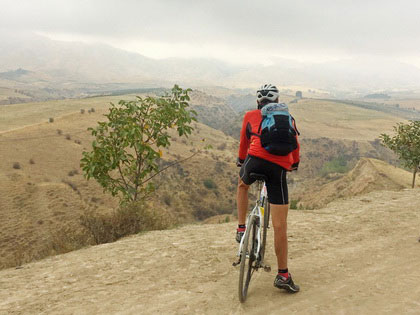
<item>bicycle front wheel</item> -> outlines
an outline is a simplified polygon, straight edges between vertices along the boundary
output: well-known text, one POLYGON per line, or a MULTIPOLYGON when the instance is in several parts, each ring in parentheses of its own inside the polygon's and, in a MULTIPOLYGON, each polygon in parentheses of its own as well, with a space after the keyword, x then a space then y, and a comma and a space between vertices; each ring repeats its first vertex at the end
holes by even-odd
POLYGON ((256 217, 252 216, 248 223, 247 229, 245 233, 240 256, 241 257, 239 281, 239 300, 243 303, 246 299, 249 285, 255 265, 256 261, 255 251, 256 239, 256 217))

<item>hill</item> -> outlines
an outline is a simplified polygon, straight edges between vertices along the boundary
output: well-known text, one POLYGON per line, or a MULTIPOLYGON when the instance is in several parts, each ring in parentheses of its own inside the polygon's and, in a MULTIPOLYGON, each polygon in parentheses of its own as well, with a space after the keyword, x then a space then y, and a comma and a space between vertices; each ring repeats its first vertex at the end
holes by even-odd
POLYGON ((126 238, 118 242, 92 247, 25 265, 20 269, 1 270, 0 310, 5 313, 16 314, 46 313, 50 314, 99 313, 155 314, 164 312, 170 314, 274 314, 280 311, 290 313, 356 314, 417 313, 419 309, 420 286, 418 285, 420 252, 417 240, 420 231, 419 190, 372 192, 364 196, 335 202, 320 210, 302 211, 290 211, 289 216, 290 262, 289 266, 296 282, 301 285, 301 293, 290 295, 273 287, 272 283, 275 273, 275 258, 272 243, 272 230, 269 230, 267 260, 274 270, 270 273, 255 272, 251 282, 247 302, 243 304, 239 303, 237 295, 238 269, 231 266, 236 254, 237 245, 234 239, 235 224, 190 225, 167 231, 155 231, 126 238))
MULTIPOLYGON (((86 129, 102 119, 111 101, 115 103, 120 99, 133 99, 135 95, 131 94, 9 105, 0 106, 0 152, 3 162, 0 166, 0 243, 1 249, 0 268, 14 265, 51 254, 81 247, 79 242, 68 237, 81 229, 79 217, 85 213, 110 214, 117 206, 117 201, 102 193, 102 189, 93 181, 86 182, 82 175, 79 165, 82 151, 89 148, 92 139, 86 129), (52 123, 48 123, 49 117, 54 119, 52 123)), ((180 139, 174 136, 172 149, 164 152, 162 165, 196 154, 194 158, 171 168, 155 179, 159 189, 150 206, 169 218, 175 224, 204 220, 212 216, 235 214, 235 188, 237 180, 237 169, 233 163, 236 159, 238 141, 215 128, 224 130, 231 120, 239 117, 223 98, 215 97, 196 90, 192 95, 192 107, 198 111, 200 123, 195 124, 196 130, 189 139, 180 139), (204 150, 206 144, 212 144, 213 150, 204 150)), ((362 156, 379 157, 393 162, 392 157, 374 141, 367 142, 365 137, 373 139, 382 132, 389 131, 398 118, 386 114, 349 105, 311 100, 304 100, 292 105, 292 109, 296 114, 302 134, 302 161, 299 173, 290 176, 292 196, 299 185, 317 176, 324 164, 338 156, 344 158, 349 167, 362 156), (330 136, 336 139, 318 138, 322 136, 330 136), (349 140, 339 140, 340 136, 349 140)))
MULTIPOLYGON (((79 165, 83 150, 89 149, 92 138, 86 129, 101 120, 109 105, 109 101, 120 97, 115 97, 15 105, 8 105, 1 108, 3 112, 1 128, 8 130, 0 133, 0 153, 2 160, 0 167, 0 268, 11 266, 59 252, 71 250, 80 245, 67 238, 81 229, 79 217, 88 212, 103 214, 112 213, 117 206, 117 200, 103 193, 101 187, 94 181, 85 181, 79 165), (48 123, 47 116, 54 117, 54 122, 48 123), (84 115, 79 111, 85 109, 84 115), (96 110, 88 112, 92 107, 96 110)), ((231 214, 235 208, 233 192, 235 188, 237 168, 234 164, 236 147, 235 140, 203 124, 195 123, 195 133, 187 139, 180 139, 173 134, 173 143, 170 149, 163 152, 162 165, 174 162, 195 154, 194 158, 173 167, 156 178, 156 183, 159 187, 156 197, 151 202, 149 206, 168 216, 174 224, 192 222, 220 214, 231 214), (206 144, 214 145, 212 150, 203 149, 206 144), (205 181, 211 181, 210 189, 205 185, 205 181)))
MULTIPOLYGON (((354 196, 365 194, 372 191, 385 190, 399 190, 411 187, 411 182, 412 174, 402 169, 390 165, 383 161, 370 158, 362 158, 352 170, 340 178, 332 181, 324 185, 316 185, 312 182, 303 188, 301 193, 296 193, 296 197, 300 200, 298 204, 306 208, 320 208, 332 201, 341 198, 348 198, 354 196)), ((420 187, 420 183, 417 182, 417 187, 420 187)))
MULTIPOLYGON (((337 100, 307 99, 303 99, 295 103, 288 103, 289 110, 296 119, 298 128, 301 133, 301 138, 324 138, 344 140, 355 140, 360 141, 373 140, 378 137, 381 132, 391 132, 394 125, 399 122, 407 120, 404 116, 405 111, 388 113, 377 107, 365 108, 358 106, 360 104, 337 100)), ((228 121, 227 126, 222 130, 238 139, 242 121, 242 115, 237 115, 232 121, 228 121)), ((288 100, 291 96, 284 96, 280 101, 288 100)))

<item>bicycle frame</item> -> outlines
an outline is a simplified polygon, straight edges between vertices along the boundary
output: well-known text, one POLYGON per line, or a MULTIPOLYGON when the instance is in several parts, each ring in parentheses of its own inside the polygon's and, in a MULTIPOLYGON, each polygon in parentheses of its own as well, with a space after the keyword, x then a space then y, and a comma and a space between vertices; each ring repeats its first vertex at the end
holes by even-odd
MULTIPOLYGON (((257 238, 256 236, 257 243, 256 252, 254 253, 257 261, 261 263, 264 257, 260 257, 261 239, 261 233, 262 225, 264 221, 263 219, 264 213, 264 207, 263 207, 265 200, 267 197, 267 191, 265 183, 262 181, 258 181, 258 194, 257 198, 256 203, 252 211, 248 214, 246 222, 247 228, 252 216, 256 216, 257 220, 257 238)), ((240 257, 242 250, 243 242, 244 238, 242 238, 239 246, 237 256, 240 257)))

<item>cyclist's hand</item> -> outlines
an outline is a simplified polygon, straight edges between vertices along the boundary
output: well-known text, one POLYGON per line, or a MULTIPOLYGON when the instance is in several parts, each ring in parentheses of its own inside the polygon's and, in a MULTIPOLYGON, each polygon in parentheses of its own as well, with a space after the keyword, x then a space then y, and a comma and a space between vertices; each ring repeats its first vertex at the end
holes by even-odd
POLYGON ((239 167, 241 167, 244 162, 244 160, 243 160, 238 157, 236 162, 236 166, 239 167))

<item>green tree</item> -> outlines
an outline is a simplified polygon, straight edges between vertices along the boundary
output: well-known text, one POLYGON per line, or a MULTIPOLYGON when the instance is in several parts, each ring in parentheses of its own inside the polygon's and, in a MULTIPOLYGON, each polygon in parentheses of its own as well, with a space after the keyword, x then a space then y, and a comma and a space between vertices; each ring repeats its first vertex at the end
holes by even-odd
POLYGON ((193 129, 191 123, 196 120, 196 112, 189 109, 189 95, 190 89, 185 90, 175 85, 170 92, 160 97, 149 96, 144 98, 137 96, 134 101, 128 101, 122 100, 116 105, 112 103, 106 116, 107 121, 101 122, 94 128, 88 129, 95 138, 92 144, 92 151, 84 152, 81 161, 81 167, 87 180, 94 177, 103 188, 114 196, 119 196, 122 204, 141 200, 154 190, 154 185, 150 180, 160 172, 171 165, 159 170, 159 160, 162 155, 162 149, 170 147, 170 140, 169 129, 175 129, 179 136, 189 137, 193 129))
POLYGON ((407 124, 401 123, 397 124, 394 128, 396 135, 392 136, 392 137, 386 134, 381 134, 380 138, 381 138, 383 145, 389 148, 396 153, 404 166, 412 170, 413 172, 412 188, 415 188, 415 183, 416 175, 420 167, 420 121, 411 121, 407 124))

